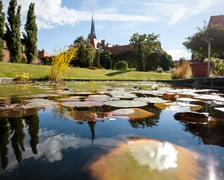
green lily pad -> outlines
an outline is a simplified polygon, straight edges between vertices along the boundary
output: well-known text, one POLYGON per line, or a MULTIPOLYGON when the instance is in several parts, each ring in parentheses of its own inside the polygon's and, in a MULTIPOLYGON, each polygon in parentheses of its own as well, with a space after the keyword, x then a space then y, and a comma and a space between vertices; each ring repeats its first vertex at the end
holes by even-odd
POLYGON ((129 119, 142 119, 154 116, 154 114, 143 109, 139 108, 129 108, 125 109, 119 109, 105 113, 109 116, 127 117, 129 119))
POLYGON ((155 103, 167 103, 168 101, 158 97, 140 97, 133 99, 136 101, 150 103, 154 104, 155 103))
POLYGON ((109 101, 104 103, 104 105, 115 107, 121 107, 125 108, 132 107, 140 107, 147 106, 147 103, 133 100, 120 100, 116 101, 109 101))
POLYGON ((128 92, 124 92, 120 91, 122 92, 117 91, 113 91, 109 94, 113 97, 123 99, 132 99, 138 97, 136 95, 128 92))
POLYGON ((80 108, 84 107, 82 108, 95 107, 99 107, 104 105, 104 102, 98 101, 76 101, 72 102, 65 102, 61 103, 61 105, 67 107, 74 108, 77 107, 75 108, 80 108))
POLYGON ((46 99, 30 99, 25 101, 28 102, 27 104, 23 105, 22 106, 23 109, 27 109, 38 108, 51 108, 57 105, 57 103, 53 101, 46 99))
POLYGON ((168 142, 161 142, 156 140, 144 139, 137 139, 135 140, 130 140, 120 145, 116 148, 107 154, 102 156, 90 163, 87 168, 91 173, 93 179, 102 180, 121 180, 125 179, 132 180, 143 180, 151 178, 156 179, 169 179, 176 180, 183 179, 181 180, 198 179, 202 174, 202 170, 199 163, 200 155, 192 151, 180 146, 174 145, 168 142))

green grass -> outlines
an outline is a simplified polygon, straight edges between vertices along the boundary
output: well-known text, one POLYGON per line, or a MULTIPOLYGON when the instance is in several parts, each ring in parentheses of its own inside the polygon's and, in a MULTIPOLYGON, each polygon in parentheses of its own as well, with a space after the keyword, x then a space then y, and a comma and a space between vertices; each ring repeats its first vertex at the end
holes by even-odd
MULTIPOLYGON (((65 75, 65 79, 78 80, 170 80, 171 78, 171 74, 167 73, 144 72, 132 71, 125 71, 107 70, 103 69, 95 70, 84 68, 70 68, 66 71, 65 75)), ((0 77, 15 77, 15 73, 20 74, 24 72, 28 72, 30 74, 30 78, 45 79, 49 74, 50 70, 50 66, 38 65, 19 64, 13 63, 8 63, 0 62, 0 77)))

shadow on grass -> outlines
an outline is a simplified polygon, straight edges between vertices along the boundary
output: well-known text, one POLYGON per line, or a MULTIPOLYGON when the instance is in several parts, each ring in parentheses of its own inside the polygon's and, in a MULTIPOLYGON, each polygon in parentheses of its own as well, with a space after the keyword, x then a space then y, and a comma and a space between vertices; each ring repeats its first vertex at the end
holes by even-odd
POLYGON ((133 71, 131 70, 121 70, 123 71, 119 71, 106 74, 106 76, 113 76, 126 73, 129 72, 133 71))

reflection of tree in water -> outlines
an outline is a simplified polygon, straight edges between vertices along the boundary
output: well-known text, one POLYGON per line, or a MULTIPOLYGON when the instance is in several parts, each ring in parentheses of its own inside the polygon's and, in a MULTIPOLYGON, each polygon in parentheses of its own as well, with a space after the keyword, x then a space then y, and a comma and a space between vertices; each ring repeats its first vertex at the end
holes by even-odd
POLYGON ((39 142, 38 134, 39 130, 39 119, 38 115, 29 115, 31 116, 26 116, 24 117, 26 125, 28 126, 28 131, 30 135, 30 145, 32 149, 32 151, 35 155, 36 154, 38 153, 37 149, 37 145, 39 142))
POLYGON ((197 124, 187 124, 186 122, 185 127, 185 131, 188 131, 192 133, 192 134, 201 138, 204 144, 208 144, 217 145, 223 147, 224 147, 224 133, 223 128, 224 130, 224 124, 209 125, 197 124))
POLYGON ((28 129, 28 132, 30 136, 30 145, 34 154, 38 153, 37 149, 37 145, 39 141, 38 135, 39 129, 39 119, 38 115, 34 114, 36 115, 31 115, 23 117, 24 118, 20 117, 8 118, 4 117, 0 118, 0 157, 3 170, 7 167, 8 163, 8 150, 7 146, 9 142, 9 136, 11 136, 11 144, 16 158, 19 163, 22 159, 22 151, 25 151, 24 145, 24 141, 25 135, 24 130, 23 119, 24 119, 28 129))
POLYGON ((154 113, 154 116, 147 118, 143 119, 129 120, 130 123, 133 128, 137 128, 141 127, 143 128, 148 127, 157 126, 159 119, 161 111, 161 110, 150 105, 144 108, 143 109, 150 112, 154 113))
POLYGON ((93 144, 95 137, 95 127, 96 121, 88 121, 88 124, 90 128, 92 140, 92 144, 93 144))
POLYGON ((14 150, 15 156, 16 154, 16 159, 19 161, 23 160, 22 159, 22 152, 20 151, 25 151, 24 144, 24 139, 25 135, 23 131, 24 126, 23 125, 22 118, 20 117, 16 117, 18 118, 8 118, 9 122, 12 136, 11 140, 12 146, 14 150))
POLYGON ((9 135, 9 130, 8 123, 6 118, 0 118, 0 156, 3 169, 5 169, 7 167, 8 163, 8 157, 7 159, 8 151, 7 144, 10 142, 8 141, 9 135))

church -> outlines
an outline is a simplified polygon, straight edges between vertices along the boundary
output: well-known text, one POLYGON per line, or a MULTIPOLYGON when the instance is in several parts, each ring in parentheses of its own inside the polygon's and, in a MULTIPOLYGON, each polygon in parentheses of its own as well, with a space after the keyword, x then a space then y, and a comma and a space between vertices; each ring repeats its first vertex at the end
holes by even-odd
POLYGON ((114 53, 126 51, 132 50, 132 47, 129 45, 112 45, 108 43, 107 44, 105 40, 101 40, 97 39, 95 31, 95 22, 92 14, 91 24, 91 27, 90 32, 88 36, 88 38, 91 43, 96 50, 99 49, 99 50, 108 51, 112 53, 114 53))

